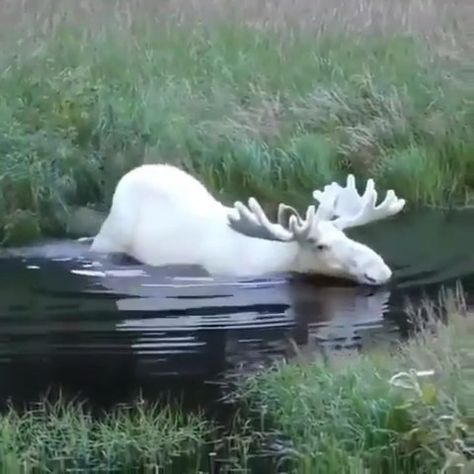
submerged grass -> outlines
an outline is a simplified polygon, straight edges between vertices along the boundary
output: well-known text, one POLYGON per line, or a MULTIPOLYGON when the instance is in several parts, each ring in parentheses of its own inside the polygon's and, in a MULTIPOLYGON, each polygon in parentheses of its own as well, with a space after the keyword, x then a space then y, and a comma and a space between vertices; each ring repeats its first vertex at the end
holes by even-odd
POLYGON ((227 199, 253 194, 267 203, 286 200, 298 205, 307 205, 311 190, 351 172, 362 178, 373 176, 381 188, 393 187, 413 205, 464 203, 470 199, 474 184, 473 91, 467 78, 469 50, 460 21, 469 14, 469 5, 456 0, 450 9, 437 0, 409 1, 402 6, 387 1, 357 0, 320 1, 309 4, 303 0, 276 2, 157 2, 27 1, 4 1, 0 6, 2 48, 0 55, 0 231, 4 244, 30 240, 38 236, 64 234, 72 206, 96 206, 106 211, 116 182, 124 172, 142 162, 170 162, 186 168, 227 199))
MULTIPOLYGON (((241 396, 248 402, 247 409, 258 422, 255 427, 272 439, 279 439, 279 447, 276 453, 282 472, 303 473, 424 473, 439 472, 470 473, 474 467, 474 414, 472 401, 474 397, 474 318, 459 305, 449 313, 449 324, 445 326, 433 305, 428 305, 423 328, 409 342, 401 344, 392 354, 372 352, 355 357, 340 357, 331 359, 328 365, 315 361, 284 364, 250 377, 241 390, 241 396)), ((416 316, 419 322, 424 315, 420 313, 416 316)))

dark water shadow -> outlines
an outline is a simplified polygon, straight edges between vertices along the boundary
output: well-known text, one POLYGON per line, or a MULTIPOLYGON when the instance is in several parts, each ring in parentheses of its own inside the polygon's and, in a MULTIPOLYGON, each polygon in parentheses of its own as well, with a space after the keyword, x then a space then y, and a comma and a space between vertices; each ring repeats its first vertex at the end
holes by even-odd
POLYGON ((335 350, 368 350, 372 347, 389 347, 408 333, 405 307, 407 297, 415 303, 424 297, 436 297, 441 287, 453 287, 458 282, 462 283, 470 304, 474 280, 474 211, 447 213, 436 212, 408 215, 352 233, 381 252, 395 271, 393 281, 388 287, 375 289, 322 278, 304 279, 291 275, 277 275, 264 279, 216 279, 193 267, 154 268, 140 265, 122 256, 93 256, 80 244, 69 242, 52 243, 36 247, 5 251, 0 260, 0 403, 10 398, 20 403, 34 400, 50 386, 60 386, 69 393, 84 396, 100 407, 132 399, 140 390, 148 397, 177 389, 190 406, 215 400, 221 393, 221 382, 243 371, 251 371, 281 358, 288 358, 294 351, 293 340, 305 354, 335 350))

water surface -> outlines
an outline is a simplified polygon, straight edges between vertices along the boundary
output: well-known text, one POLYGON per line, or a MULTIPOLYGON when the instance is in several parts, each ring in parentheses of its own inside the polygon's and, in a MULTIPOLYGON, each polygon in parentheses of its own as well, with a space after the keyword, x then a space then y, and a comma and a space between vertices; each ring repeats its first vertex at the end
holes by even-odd
POLYGON ((82 244, 68 241, 49 243, 34 247, 4 251, 0 261, 0 402, 10 397, 22 401, 32 400, 51 385, 57 385, 105 404, 129 399, 140 389, 153 395, 165 389, 183 388, 193 401, 220 391, 218 383, 242 371, 254 370, 277 359, 292 357, 295 342, 303 354, 327 353, 334 350, 357 351, 390 346, 406 334, 408 328, 405 309, 408 297, 415 305, 424 296, 437 297, 440 288, 462 283, 470 304, 474 281, 474 211, 410 214, 354 232, 354 236, 371 245, 381 253, 394 270, 394 280, 389 286, 375 289, 323 278, 303 279, 290 274, 258 279, 214 279, 197 267, 151 268, 121 256, 99 256, 90 254, 82 244))

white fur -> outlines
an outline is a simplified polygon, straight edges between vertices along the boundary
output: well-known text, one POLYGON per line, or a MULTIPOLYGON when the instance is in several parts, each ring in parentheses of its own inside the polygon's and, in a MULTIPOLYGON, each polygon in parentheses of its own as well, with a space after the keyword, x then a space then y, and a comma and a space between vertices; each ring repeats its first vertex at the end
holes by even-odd
POLYGON ((115 190, 110 211, 90 249, 99 252, 123 252, 146 264, 154 266, 172 264, 194 264, 202 266, 213 275, 254 276, 276 272, 288 272, 309 273, 342 277, 364 284, 384 284, 391 278, 391 271, 380 256, 368 247, 349 238, 329 221, 317 222, 309 235, 318 240, 300 243, 296 241, 285 242, 259 239, 241 234, 229 226, 227 215, 236 211, 232 208, 225 206, 214 198, 200 182, 185 172, 175 167, 161 164, 147 164, 134 169, 122 177, 115 190), (319 250, 315 247, 322 244, 328 247, 324 250, 319 250))

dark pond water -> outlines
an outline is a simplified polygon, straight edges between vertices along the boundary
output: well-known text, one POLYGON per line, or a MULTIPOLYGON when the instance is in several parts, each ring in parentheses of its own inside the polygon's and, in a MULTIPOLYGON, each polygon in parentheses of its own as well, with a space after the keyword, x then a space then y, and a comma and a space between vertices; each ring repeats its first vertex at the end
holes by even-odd
POLYGON ((252 370, 279 358, 292 356, 295 342, 305 354, 338 350, 370 350, 373 346, 387 347, 406 336, 408 327, 405 310, 407 298, 416 304, 424 296, 437 297, 440 289, 462 283, 469 305, 474 282, 474 211, 409 214, 353 234, 380 251, 394 270, 394 279, 389 287, 376 289, 354 286, 343 282, 319 279, 308 281, 289 275, 280 275, 265 279, 218 280, 211 278, 198 268, 150 268, 124 258, 90 255, 84 246, 75 242, 55 242, 35 247, 5 251, 0 259, 0 403, 10 398, 19 402, 32 401, 51 386, 59 386, 73 394, 81 394, 100 406, 131 399, 141 389, 145 395, 157 394, 165 390, 182 389, 192 402, 211 399, 221 393, 220 382, 244 370, 252 370))

